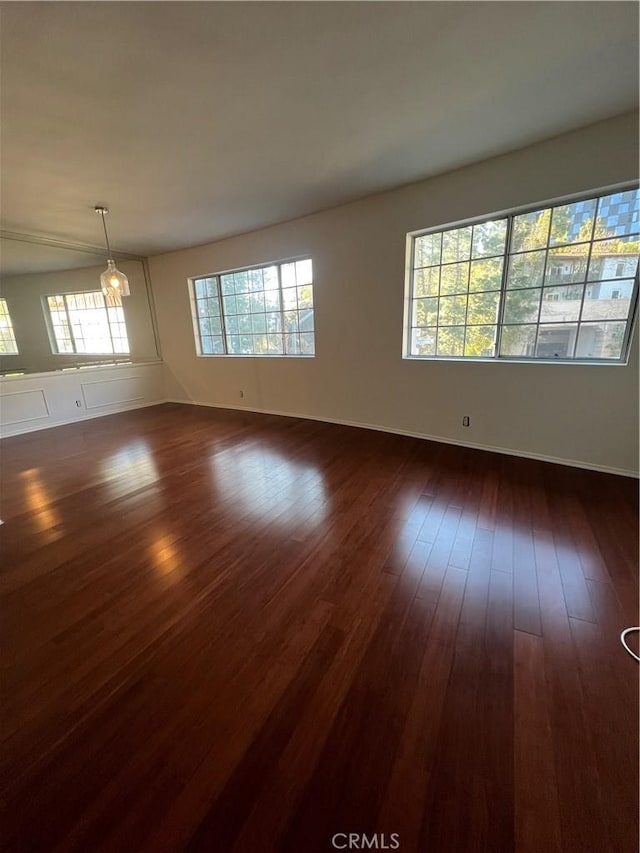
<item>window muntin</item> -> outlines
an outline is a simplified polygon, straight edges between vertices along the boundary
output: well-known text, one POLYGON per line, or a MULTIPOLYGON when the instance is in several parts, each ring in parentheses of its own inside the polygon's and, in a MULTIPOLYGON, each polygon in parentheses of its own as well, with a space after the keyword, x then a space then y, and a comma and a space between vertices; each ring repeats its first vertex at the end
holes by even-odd
POLYGON ((315 355, 312 259, 302 259, 192 279, 192 294, 194 313, 194 325, 199 355, 310 356, 315 355))
POLYGON ((46 305, 49 315, 52 333, 52 341, 58 354, 72 353, 81 354, 129 354, 130 350, 121 297, 118 293, 110 294, 105 297, 101 291, 53 295, 46 298, 46 305))
POLYGON ((17 355, 19 353, 11 319, 9 312, 7 303, 5 298, 0 298, 0 355, 17 355))
POLYGON ((640 249, 640 192, 633 188, 570 203, 564 203, 413 237, 407 357, 540 360, 621 361, 626 357, 638 288, 638 257, 640 249))

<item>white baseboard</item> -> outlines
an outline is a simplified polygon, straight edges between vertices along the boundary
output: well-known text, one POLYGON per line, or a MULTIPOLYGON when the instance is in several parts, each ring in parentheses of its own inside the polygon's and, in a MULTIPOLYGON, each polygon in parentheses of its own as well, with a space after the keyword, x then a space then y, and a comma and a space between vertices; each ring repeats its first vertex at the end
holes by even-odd
POLYGON ((0 428, 0 440, 25 434, 66 425, 132 410, 148 407, 156 406, 168 401, 162 399, 149 402, 126 404, 115 404, 106 411, 95 411, 85 412, 71 418, 48 420, 44 423, 36 423, 32 425, 25 426, 23 425, 12 428, 11 424, 0 428))
POLYGON ((361 422, 245 406, 173 398, 163 400, 114 406, 107 411, 95 412, 87 412, 75 417, 11 429, 5 426, 0 433, 1 439, 65 425, 127 411, 171 403, 250 412, 329 423, 383 432, 506 455, 525 458, 578 468, 634 478, 640 477, 637 471, 593 464, 583 461, 550 456, 491 445, 452 439, 435 435, 410 431, 361 422))
POLYGON ((378 431, 415 438, 512 456, 525 458, 572 467, 634 478, 640 477, 639 471, 598 465, 582 461, 551 456, 525 451, 520 451, 502 447, 452 439, 440 436, 409 431, 361 422, 259 408, 222 403, 203 402, 183 399, 169 399, 165 402, 181 404, 252 412, 300 419, 317 421, 378 431))

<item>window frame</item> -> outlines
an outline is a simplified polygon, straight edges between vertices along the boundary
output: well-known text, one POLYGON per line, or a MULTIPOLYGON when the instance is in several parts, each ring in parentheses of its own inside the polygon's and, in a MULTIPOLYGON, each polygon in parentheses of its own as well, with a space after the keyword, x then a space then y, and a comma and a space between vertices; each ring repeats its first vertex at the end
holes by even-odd
POLYGON ((112 330, 112 324, 104 294, 99 290, 87 290, 52 293, 46 293, 41 296, 41 303, 49 337, 51 352, 53 356, 89 358, 110 356, 111 360, 128 359, 131 355, 131 345, 123 303, 119 306, 122 310, 128 348, 128 352, 116 352, 114 344, 114 338, 112 330), (98 293, 103 297, 110 339, 112 344, 112 352, 88 352, 78 351, 67 302, 67 296, 83 296, 98 293), (69 336, 73 348, 71 352, 61 351, 56 337, 51 309, 49 303, 50 298, 63 298, 69 336))
MULTIPOLYGON (((520 215, 603 197, 616 193, 640 189, 640 182, 634 180, 520 206, 505 209, 491 213, 408 232, 406 236, 405 278, 402 347, 402 359, 413 361, 476 363, 562 364, 611 366, 627 366, 631 353, 631 345, 639 313, 639 297, 640 261, 636 270, 630 302, 631 310, 626 322, 626 326, 621 348, 621 356, 617 359, 587 358, 549 358, 499 355, 504 326, 503 322, 514 218, 520 215), (442 233, 467 226, 480 225, 500 219, 507 219, 505 245, 502 255, 503 265, 499 295, 499 309, 496 326, 495 356, 459 356, 413 355, 411 351, 411 323, 413 296, 414 263, 416 239, 425 235, 442 233)), ((587 276, 594 241, 592 233, 587 256, 587 276)), ((547 238, 545 262, 546 267, 550 246, 547 238)), ((580 314, 581 318, 585 296, 583 293, 580 314)), ((540 326, 540 309, 535 326, 540 326)), ((544 271, 540 290, 544 289, 544 271)), ((578 319, 576 328, 579 333, 580 323, 578 319)))
POLYGON ((17 341, 14 324, 6 297, 0 295, 0 303, 3 307, 2 314, 5 315, 8 321, 8 330, 11 336, 15 350, 8 352, 0 352, 0 357, 14 357, 20 355, 19 347, 17 341))
MULTIPOLYGON (((315 290, 313 290, 313 310, 314 324, 313 333, 314 353, 289 353, 285 351, 278 353, 234 353, 228 351, 227 330, 223 299, 221 278, 226 275, 264 269, 270 267, 276 267, 278 279, 279 314, 284 328, 284 309, 282 297, 282 266, 307 260, 312 263, 312 275, 311 288, 315 286, 315 267, 311 253, 307 253, 286 258, 226 269, 215 272, 198 274, 187 278, 196 355, 200 358, 261 358, 314 359, 317 354, 317 331, 315 325, 315 290), (215 279, 216 283, 217 297, 220 308, 221 337, 225 352, 221 353, 207 353, 203 351, 201 330, 197 304, 196 282, 205 279, 215 279)), ((255 312, 249 312, 249 317, 255 312)), ((281 333, 284 339, 285 332, 281 333)))

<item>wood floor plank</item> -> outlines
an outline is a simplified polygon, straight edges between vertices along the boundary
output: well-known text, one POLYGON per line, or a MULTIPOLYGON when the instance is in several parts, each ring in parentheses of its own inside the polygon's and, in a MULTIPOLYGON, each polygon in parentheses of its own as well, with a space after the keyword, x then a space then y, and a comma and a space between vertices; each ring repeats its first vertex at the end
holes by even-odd
POLYGON ((515 630, 514 637, 514 764, 515 853, 559 853, 563 849, 560 826, 560 806, 556 779, 555 758, 544 667, 543 638, 515 630))
POLYGON ((490 532, 478 529, 472 553, 455 642, 453 665, 443 702, 442 721, 437 741, 432 773, 430 777, 417 850, 444 849, 451 851, 467 851, 473 849, 490 850, 486 843, 489 819, 482 789, 482 758, 478 734, 472 722, 475 717, 485 659, 484 638, 489 590, 491 552, 487 542, 490 532), (461 803, 464 803, 464 820, 459 819, 461 803))
POLYGON ((485 634, 483 669, 480 676, 481 689, 477 693, 475 718, 483 737, 479 738, 482 773, 478 775, 483 789, 485 812, 492 816, 486 829, 485 844, 489 850, 508 850, 514 847, 514 774, 513 718, 514 673, 512 640, 513 636, 513 577, 506 573, 492 571, 490 575, 485 634))
POLYGON ((501 460, 495 475, 497 481, 494 526, 494 536, 491 565, 491 569, 513 573, 513 563, 514 559, 513 548, 514 526, 513 519, 514 513, 512 479, 510 471, 505 464, 505 460, 501 460))
POLYGON ((418 849, 420 827, 431 776, 445 698, 454 652, 454 643, 467 575, 461 570, 449 566, 445 577, 443 588, 433 620, 421 667, 418 686, 409 712, 381 812, 377 822, 378 830, 389 835, 393 832, 398 834, 408 849, 418 849))
POLYGON ((587 718, 587 713, 560 575, 554 551, 547 537, 540 533, 537 538, 537 561, 545 666, 554 752, 556 757, 556 773, 559 801, 562 805, 560 819, 563 849, 614 853, 607 828, 608 820, 602 797, 603 781, 600 777, 595 756, 593 737, 587 718), (585 813, 590 815, 589 822, 584 820, 585 813))
POLYGON ((586 720, 591 736, 598 771, 600 779, 621 778, 626 780, 626 785, 610 784, 600 786, 603 807, 608 817, 607 825, 610 849, 632 853, 637 845, 636 825, 638 817, 638 698, 620 682, 631 674, 635 661, 624 652, 621 645, 610 648, 619 637, 608 635, 608 625, 596 625, 577 618, 570 620, 586 714, 586 720), (620 732, 623 736, 614 740, 609 735, 612 730, 620 732), (597 669, 598 679, 593 679, 593 672, 597 669))
POLYGON ((444 514, 437 534, 429 552, 417 592, 417 597, 425 599, 436 605, 439 596, 460 522, 461 514, 460 508, 449 506, 444 514))

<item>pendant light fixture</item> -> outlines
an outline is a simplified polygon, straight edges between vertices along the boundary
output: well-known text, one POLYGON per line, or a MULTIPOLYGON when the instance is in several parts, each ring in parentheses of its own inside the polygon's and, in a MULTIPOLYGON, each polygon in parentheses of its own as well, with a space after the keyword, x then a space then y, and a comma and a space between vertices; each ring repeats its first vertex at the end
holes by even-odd
POLYGON ((111 251, 106 226, 105 217, 109 212, 109 208, 102 206, 95 206, 95 213, 101 215, 105 237, 108 258, 107 263, 107 269, 101 274, 100 279, 102 291, 105 296, 113 295, 130 296, 130 290, 127 276, 117 269, 115 262, 111 256, 111 251))

